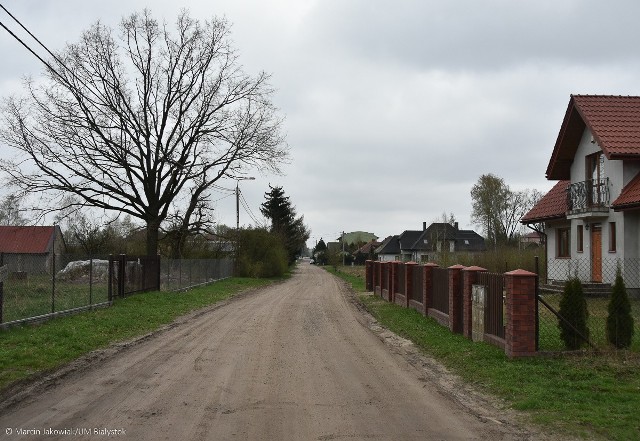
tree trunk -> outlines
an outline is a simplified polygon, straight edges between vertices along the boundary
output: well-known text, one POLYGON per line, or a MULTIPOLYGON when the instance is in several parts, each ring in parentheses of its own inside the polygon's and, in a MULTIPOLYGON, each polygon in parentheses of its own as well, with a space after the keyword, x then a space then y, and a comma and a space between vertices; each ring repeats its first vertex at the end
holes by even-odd
POLYGON ((152 221, 148 221, 147 223, 146 252, 147 256, 156 256, 158 253, 159 231, 160 222, 157 219, 152 221))

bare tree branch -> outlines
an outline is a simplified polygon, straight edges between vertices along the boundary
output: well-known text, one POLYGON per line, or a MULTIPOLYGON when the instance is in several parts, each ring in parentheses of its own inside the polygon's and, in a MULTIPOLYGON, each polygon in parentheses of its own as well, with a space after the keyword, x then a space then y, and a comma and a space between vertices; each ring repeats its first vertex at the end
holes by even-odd
POLYGON ((147 253, 157 253, 158 230, 169 214, 173 203, 186 194, 188 202, 182 213, 197 214, 211 185, 223 177, 243 173, 252 168, 279 173, 281 164, 288 159, 288 149, 281 131, 282 120, 271 102, 272 91, 265 72, 253 77, 244 73, 230 44, 228 22, 216 18, 201 23, 184 12, 178 16, 173 34, 166 24, 160 25, 146 9, 122 20, 119 38, 114 37, 112 30, 98 22, 83 34, 78 43, 68 45, 51 63, 55 70, 46 70, 43 81, 27 83, 28 96, 22 99, 10 98, 4 102, 4 123, 0 136, 16 153, 15 159, 0 161, 0 169, 23 191, 73 195, 84 205, 125 213, 142 220, 148 226, 147 253))

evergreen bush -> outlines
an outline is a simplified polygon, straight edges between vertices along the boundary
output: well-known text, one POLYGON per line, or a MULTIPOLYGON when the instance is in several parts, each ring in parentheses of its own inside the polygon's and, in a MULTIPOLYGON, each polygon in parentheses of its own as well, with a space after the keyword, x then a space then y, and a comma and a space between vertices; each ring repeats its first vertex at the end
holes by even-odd
POLYGON ((566 281, 560 304, 559 314, 566 320, 559 319, 560 336, 567 349, 572 350, 578 349, 586 343, 585 338, 589 338, 589 330, 587 324, 588 313, 586 301, 580 280, 576 276, 566 281))
POLYGON ((634 332, 634 320, 631 314, 631 305, 626 291, 626 287, 619 267, 618 267, 615 281, 612 290, 610 300, 608 306, 608 315, 606 323, 606 330, 607 340, 618 349, 630 347, 634 332))

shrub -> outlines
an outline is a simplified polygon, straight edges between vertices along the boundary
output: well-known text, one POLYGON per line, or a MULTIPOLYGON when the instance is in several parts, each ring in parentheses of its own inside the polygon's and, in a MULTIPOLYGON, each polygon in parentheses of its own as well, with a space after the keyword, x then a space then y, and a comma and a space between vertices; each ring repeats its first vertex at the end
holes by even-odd
POLYGON ((618 349, 630 347, 634 332, 634 320, 631 314, 631 307, 620 268, 618 266, 615 282, 612 289, 610 300, 608 306, 608 315, 606 323, 606 330, 607 340, 618 349))
POLYGON ((284 275, 288 268, 287 261, 287 254, 281 241, 277 236, 263 229, 247 229, 239 232, 238 238, 237 251, 236 274, 241 277, 263 278, 272 277, 278 277, 284 275))
POLYGON ((565 320, 559 319, 560 335, 567 349, 572 350, 579 349, 585 343, 589 336, 589 330, 587 326, 588 310, 581 283, 577 276, 566 281, 560 304, 559 313, 565 320))

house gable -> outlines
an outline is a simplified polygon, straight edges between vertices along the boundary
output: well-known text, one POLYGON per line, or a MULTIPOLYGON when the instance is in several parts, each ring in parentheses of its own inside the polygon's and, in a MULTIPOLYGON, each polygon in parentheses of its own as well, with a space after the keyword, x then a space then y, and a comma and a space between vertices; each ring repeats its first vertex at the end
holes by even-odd
POLYGON ((583 135, 585 128, 589 129, 594 139, 602 150, 607 159, 640 159, 640 97, 629 96, 571 95, 567 110, 546 172, 547 179, 554 180, 568 180, 570 176, 570 168, 583 135))
POLYGON ((50 252, 53 245, 56 229, 59 227, 51 226, 0 226, 0 252, 15 254, 46 254, 50 252))

